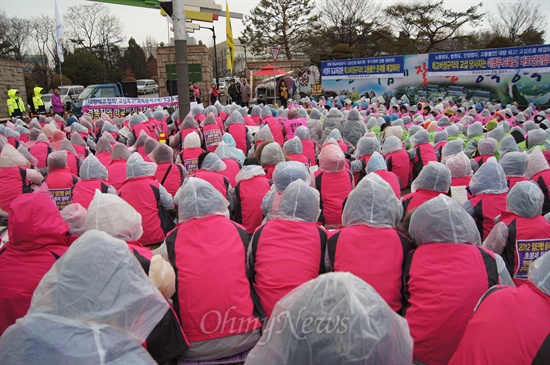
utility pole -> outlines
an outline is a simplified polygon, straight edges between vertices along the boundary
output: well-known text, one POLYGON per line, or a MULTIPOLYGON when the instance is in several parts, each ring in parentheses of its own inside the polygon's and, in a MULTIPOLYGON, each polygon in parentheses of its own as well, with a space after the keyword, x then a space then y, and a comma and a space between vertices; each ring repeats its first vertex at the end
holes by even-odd
POLYGON ((174 32, 175 51, 176 61, 176 71, 177 83, 178 101, 180 120, 182 120, 190 111, 189 84, 188 66, 187 35, 185 27, 185 21, 184 0, 172 0, 173 12, 172 16, 174 32))

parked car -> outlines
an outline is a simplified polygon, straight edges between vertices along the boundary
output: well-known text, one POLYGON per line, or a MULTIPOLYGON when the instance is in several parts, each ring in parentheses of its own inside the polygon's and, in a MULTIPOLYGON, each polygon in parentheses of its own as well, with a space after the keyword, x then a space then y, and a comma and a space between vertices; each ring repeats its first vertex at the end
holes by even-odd
POLYGON ((92 98, 107 98, 130 97, 137 97, 137 88, 135 82, 126 82, 124 83, 112 83, 106 84, 90 85, 84 89, 84 90, 79 96, 76 102, 73 103, 72 108, 72 112, 79 118, 82 114, 82 107, 84 100, 92 98))
POLYGON ((154 80, 150 79, 141 79, 137 81, 138 94, 146 94, 157 93, 158 91, 158 86, 154 80))
POLYGON ((51 94, 45 94, 41 96, 44 103, 45 110, 47 114, 52 114, 53 112, 51 98, 51 94))

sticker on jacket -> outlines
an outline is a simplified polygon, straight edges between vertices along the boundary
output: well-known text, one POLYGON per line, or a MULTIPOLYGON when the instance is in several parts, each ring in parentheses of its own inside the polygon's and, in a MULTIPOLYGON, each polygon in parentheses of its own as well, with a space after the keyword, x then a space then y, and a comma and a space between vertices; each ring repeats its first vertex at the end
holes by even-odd
POLYGON ((517 240, 516 242, 517 264, 517 268, 514 274, 514 279, 527 280, 528 272, 531 263, 548 251, 550 251, 550 239, 536 239, 532 240, 517 240))
POLYGON ((217 145, 222 141, 222 137, 220 131, 215 129, 213 130, 203 131, 203 134, 205 138, 205 142, 207 147, 211 147, 215 145, 217 145))
POLYGON ((72 203, 72 188, 68 188, 64 189, 51 189, 49 190, 57 206, 58 210, 61 210, 72 203))
POLYGON ((193 158, 191 159, 185 159, 184 161, 184 165, 189 175, 193 174, 194 173, 198 170, 198 158, 193 158))

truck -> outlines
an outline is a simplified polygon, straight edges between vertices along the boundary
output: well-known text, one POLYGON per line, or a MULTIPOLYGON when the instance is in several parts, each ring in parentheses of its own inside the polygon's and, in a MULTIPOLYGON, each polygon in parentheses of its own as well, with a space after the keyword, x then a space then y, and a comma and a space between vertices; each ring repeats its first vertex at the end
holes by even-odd
POLYGON ((111 98, 134 97, 138 96, 137 82, 124 82, 120 83, 115 83, 88 85, 80 94, 77 99, 72 105, 71 113, 78 117, 82 116, 82 107, 83 101, 92 98, 111 98))

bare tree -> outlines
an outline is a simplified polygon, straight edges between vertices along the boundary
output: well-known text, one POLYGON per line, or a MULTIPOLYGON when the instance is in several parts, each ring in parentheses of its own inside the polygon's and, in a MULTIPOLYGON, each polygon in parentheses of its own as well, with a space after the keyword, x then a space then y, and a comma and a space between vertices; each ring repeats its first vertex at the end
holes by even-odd
POLYGON ((141 47, 142 47, 146 54, 147 59, 148 58, 152 55, 155 59, 156 57, 156 52, 158 43, 156 39, 150 35, 148 35, 142 43, 141 47))
POLYGON ((102 4, 94 3, 87 5, 70 6, 64 15, 64 24, 66 27, 70 38, 72 42, 79 44, 90 51, 97 49, 107 49, 114 41, 123 40, 123 27, 119 18, 115 15, 109 12, 108 8, 102 4))
POLYGON ((504 2, 499 7, 498 14, 492 14, 487 16, 489 24, 492 26, 492 30, 499 36, 507 38, 515 44, 522 44, 522 38, 527 37, 534 33, 540 33, 541 39, 549 20, 543 14, 539 5, 535 4, 532 0, 519 0, 515 3, 504 2))
POLYGON ((11 18, 7 19, 7 28, 3 28, 5 32, 5 38, 8 43, 13 47, 13 57, 17 60, 21 61, 25 57, 28 50, 28 44, 30 28, 30 24, 27 19, 24 19, 16 17, 11 18))
POLYGON ((444 0, 439 0, 435 2, 419 0, 412 2, 408 1, 390 5, 386 9, 388 23, 391 24, 395 32, 399 34, 395 41, 403 53, 423 53, 448 50, 443 45, 451 40, 456 40, 465 36, 458 34, 462 27, 468 24, 477 25, 483 16, 483 13, 479 13, 482 3, 470 7, 466 10, 462 12, 444 8, 444 0))
POLYGON ((339 0, 335 9, 335 4, 331 2, 320 2, 319 7, 321 16, 319 22, 324 31, 326 36, 330 37, 334 44, 346 44, 352 47, 369 34, 371 30, 377 26, 382 17, 382 5, 374 0, 339 0))
POLYGON ((49 59, 55 59, 56 53, 55 21, 53 17, 42 15, 40 16, 34 17, 29 22, 31 30, 29 35, 33 50, 43 57, 44 55, 44 59, 43 63, 45 67, 49 65, 49 59))

